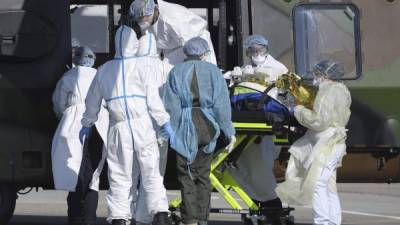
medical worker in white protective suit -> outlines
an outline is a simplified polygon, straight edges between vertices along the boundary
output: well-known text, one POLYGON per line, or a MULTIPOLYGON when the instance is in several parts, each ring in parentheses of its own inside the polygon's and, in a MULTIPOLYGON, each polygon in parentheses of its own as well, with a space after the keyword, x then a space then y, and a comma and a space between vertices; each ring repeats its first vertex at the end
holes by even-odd
MULTIPOLYGON (((138 56, 145 57, 149 57, 153 59, 148 61, 149 66, 153 68, 152 74, 149 74, 154 83, 158 88, 161 100, 163 98, 162 94, 163 92, 164 86, 167 80, 168 75, 171 70, 173 66, 169 62, 167 59, 161 60, 160 56, 157 51, 156 40, 154 34, 148 31, 144 31, 140 40, 140 46, 138 50, 138 56)), ((158 127, 157 124, 154 124, 157 132, 157 140, 159 144, 160 152, 160 172, 163 177, 165 173, 168 153, 168 140, 161 135, 161 127, 158 127)))
POLYGON ((150 75, 154 72, 152 68, 146 65, 158 63, 147 57, 137 57, 136 53, 139 45, 136 34, 129 26, 121 26, 118 30, 115 37, 116 57, 99 68, 98 73, 90 88, 86 102, 86 109, 82 121, 83 128, 78 135, 84 139, 88 130, 96 120, 102 99, 105 99, 110 116, 110 124, 108 136, 107 153, 108 151, 107 161, 109 168, 109 180, 110 188, 107 194, 107 201, 109 213, 107 220, 114 225, 124 225, 134 216, 137 224, 171 224, 168 213, 168 202, 165 188, 163 184, 163 178, 160 174, 159 167, 159 151, 154 127, 152 121, 153 120, 162 128, 165 139, 173 135, 169 120, 169 116, 165 111, 158 92, 158 88, 150 75), (138 183, 137 178, 139 174, 145 200, 146 208, 151 215, 153 220, 145 221, 147 218, 141 218, 142 214, 136 212, 136 215, 132 215, 132 202, 136 197, 138 183))
MULTIPOLYGON (((103 144, 101 140, 93 140, 100 137, 97 133, 90 140, 98 143, 90 142, 90 145, 85 145, 85 150, 77 137, 78 132, 82 128, 81 121, 85 108, 84 102, 90 85, 96 74, 96 69, 92 68, 95 61, 95 55, 88 47, 77 47, 74 52, 73 62, 75 67, 66 72, 60 80, 57 85, 53 95, 54 110, 58 118, 61 119, 53 138, 51 155, 52 159, 52 167, 55 189, 70 191, 67 198, 68 208, 68 216, 69 224, 91 224, 95 222, 96 218, 96 212, 98 199, 99 177, 103 167, 105 159, 105 149, 102 155, 103 144)), ((101 109, 99 115, 99 119, 96 123, 96 129, 100 134, 105 144, 107 139, 108 121, 108 116, 105 109, 101 109)))
MULTIPOLYGON (((280 224, 280 211, 282 204, 275 191, 276 185, 276 179, 273 173, 274 161, 279 156, 280 148, 273 143, 272 136, 261 136, 253 143, 241 154, 236 163, 237 168, 229 168, 230 172, 234 175, 236 181, 259 206, 261 210, 273 224, 280 224), (272 207, 278 209, 273 211, 266 209, 272 207)), ((272 57, 268 52, 268 41, 262 35, 253 35, 246 38, 244 45, 247 55, 250 59, 254 70, 258 70, 269 75, 269 82, 274 82, 280 76, 288 71, 284 65, 272 57)), ((278 100, 278 90, 275 88, 268 93, 271 97, 278 100)), ((259 91, 264 92, 265 87, 259 91)))
POLYGON ((282 200, 290 204, 312 205, 313 211, 313 224, 318 225, 341 225, 341 208, 336 186, 336 170, 341 164, 342 158, 346 153, 346 131, 345 127, 349 120, 350 114, 351 96, 346 86, 342 82, 337 82, 344 74, 344 70, 341 65, 329 60, 322 60, 314 68, 315 83, 319 88, 312 110, 308 109, 301 105, 296 106, 294 110, 294 115, 300 124, 309 129, 305 135, 294 143, 289 150, 291 154, 286 174, 286 181, 278 186, 277 191, 282 200))
MULTIPOLYGON (((169 73, 173 66, 166 60, 161 60, 159 55, 157 52, 156 41, 153 33, 145 32, 139 41, 139 47, 137 55, 141 57, 148 57, 152 60, 147 60, 143 63, 149 63, 141 65, 144 67, 148 66, 152 68, 151 74, 148 74, 148 79, 151 79, 153 84, 157 87, 161 99, 163 98, 162 93, 169 73)), ((153 121, 153 125, 156 131, 158 145, 159 145, 160 156, 159 165, 160 169, 160 173, 163 177, 165 175, 168 153, 168 141, 163 134, 164 130, 153 121)), ((142 194, 143 190, 143 186, 140 185, 140 191, 138 191, 137 199, 133 198, 132 204, 135 204, 132 208, 132 215, 140 215, 143 221, 152 221, 152 215, 147 210, 144 195, 142 194)), ((139 181, 141 185, 142 183, 139 181)))
POLYGON ((209 31, 207 29, 207 21, 202 18, 181 5, 169 3, 162 0, 157 0, 157 6, 154 0, 134 0, 131 4, 129 13, 133 20, 137 22, 143 32, 147 30, 155 35, 157 42, 157 47, 159 51, 164 57, 168 59, 171 64, 175 65, 184 61, 185 57, 183 50, 183 47, 186 42, 192 38, 197 37, 205 39, 210 47, 210 53, 207 57, 206 61, 216 64, 216 59, 209 31))

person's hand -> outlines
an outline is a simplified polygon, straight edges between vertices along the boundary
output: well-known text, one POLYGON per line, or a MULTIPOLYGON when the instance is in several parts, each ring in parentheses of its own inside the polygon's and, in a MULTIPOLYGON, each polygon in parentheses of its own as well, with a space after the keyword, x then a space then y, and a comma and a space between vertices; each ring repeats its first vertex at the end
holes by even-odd
POLYGON ((174 132, 170 122, 167 122, 162 126, 161 131, 161 136, 166 139, 168 139, 169 138, 171 143, 174 143, 175 139, 175 132, 174 132))
POLYGON ((228 150, 228 153, 232 152, 232 151, 234 148, 236 142, 236 138, 235 135, 233 135, 229 137, 229 141, 230 141, 228 145, 227 145, 225 149, 228 150))
POLYGON ((90 135, 91 129, 90 127, 82 127, 82 128, 79 133, 79 139, 81 144, 83 145, 84 142, 86 138, 90 135))
POLYGON ((163 125, 162 125, 160 133, 163 138, 167 139, 171 137, 172 136, 174 136, 174 133, 170 122, 167 122, 163 125))

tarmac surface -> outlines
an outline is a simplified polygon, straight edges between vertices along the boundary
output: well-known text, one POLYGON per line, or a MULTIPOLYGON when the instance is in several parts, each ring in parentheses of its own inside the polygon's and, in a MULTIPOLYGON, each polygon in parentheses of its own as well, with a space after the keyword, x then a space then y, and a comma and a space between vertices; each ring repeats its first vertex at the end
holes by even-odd
MULTIPOLYGON (((400 184, 339 184, 338 187, 343 210, 343 225, 400 225, 400 184)), ((26 195, 20 195, 17 204, 14 216, 8 225, 60 225, 67 224, 66 209, 66 193, 62 191, 47 191, 39 190, 39 192, 32 192, 26 195)), ((241 224, 240 215, 218 214, 211 214, 210 225, 237 225, 241 224)), ((299 225, 312 225, 311 210, 309 207, 295 207, 296 209, 292 214, 295 219, 295 223, 299 225)), ((107 210, 105 198, 105 191, 101 191, 100 196, 99 205, 97 213, 99 217, 96 225, 106 225, 105 218, 107 214, 107 210)), ((212 197, 212 207, 227 208, 227 205, 221 197, 215 192, 212 197)), ((168 191, 168 196, 170 200, 180 196, 178 191, 168 191)))

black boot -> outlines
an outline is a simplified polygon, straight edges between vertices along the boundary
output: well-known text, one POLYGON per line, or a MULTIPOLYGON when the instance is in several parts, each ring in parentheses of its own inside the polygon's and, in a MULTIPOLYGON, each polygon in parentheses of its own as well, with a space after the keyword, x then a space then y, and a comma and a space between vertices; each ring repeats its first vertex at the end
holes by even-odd
POLYGON ((126 221, 123 219, 113 219, 112 221, 112 225, 126 225, 126 221))
POLYGON ((156 213, 154 217, 153 222, 152 224, 155 225, 172 225, 172 223, 171 219, 168 214, 167 212, 159 212, 157 213, 156 213))
POLYGON ((96 213, 98 202, 98 192, 93 190, 89 190, 86 194, 84 198, 83 207, 83 221, 85 225, 87 225, 94 224, 96 221, 96 213))

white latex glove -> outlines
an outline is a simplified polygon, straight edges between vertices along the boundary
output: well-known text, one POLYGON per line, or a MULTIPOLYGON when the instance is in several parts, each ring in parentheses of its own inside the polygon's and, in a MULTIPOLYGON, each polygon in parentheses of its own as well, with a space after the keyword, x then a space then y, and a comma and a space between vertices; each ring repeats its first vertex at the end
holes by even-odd
POLYGON ((226 72, 223 74, 224 79, 226 80, 230 80, 231 78, 232 72, 230 71, 226 72))
POLYGON ((160 135, 157 139, 158 145, 161 147, 163 147, 168 144, 168 139, 165 138, 160 135))
POLYGON ((233 135, 228 138, 230 138, 230 142, 226 147, 225 149, 228 150, 229 153, 232 152, 233 148, 234 149, 235 142, 236 144, 236 139, 235 135, 233 135))

